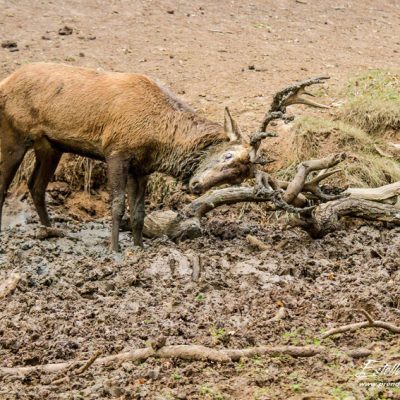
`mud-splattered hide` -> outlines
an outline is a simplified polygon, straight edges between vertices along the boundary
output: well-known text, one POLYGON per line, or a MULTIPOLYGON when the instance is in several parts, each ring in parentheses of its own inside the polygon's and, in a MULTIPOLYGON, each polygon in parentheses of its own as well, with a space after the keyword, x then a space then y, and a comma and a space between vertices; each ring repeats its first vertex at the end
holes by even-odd
POLYGON ((225 184, 239 184, 249 176, 251 168, 249 153, 250 153, 250 146, 245 140, 239 127, 232 117, 228 109, 229 108, 225 108, 225 114, 224 129, 229 141, 218 144, 208 151, 204 159, 199 165, 189 183, 190 191, 195 194, 201 194, 213 187, 225 184))

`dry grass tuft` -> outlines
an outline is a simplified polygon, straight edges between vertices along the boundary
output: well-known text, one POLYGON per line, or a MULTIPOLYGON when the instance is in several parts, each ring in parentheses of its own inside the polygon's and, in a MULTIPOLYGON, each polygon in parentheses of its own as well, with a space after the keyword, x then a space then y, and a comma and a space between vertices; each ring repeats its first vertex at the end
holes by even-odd
POLYGON ((343 94, 347 98, 344 104, 333 119, 305 116, 296 119, 280 149, 280 142, 276 144, 278 156, 284 160, 280 163, 285 167, 276 172, 281 178, 288 179, 294 175, 296 165, 304 160, 323 157, 335 152, 345 151, 348 156, 347 160, 341 164, 342 173, 331 178, 331 183, 361 187, 374 187, 400 181, 400 172, 399 153, 390 142, 400 143, 400 73, 378 70, 373 70, 350 80, 343 94))
POLYGON ((331 179, 331 183, 361 187, 375 187, 400 180, 400 164, 398 159, 391 157, 388 149, 386 158, 383 154, 388 145, 383 138, 368 134, 360 128, 339 120, 329 120, 316 117, 301 117, 296 120, 290 133, 289 144, 283 155, 286 159, 284 164, 288 166, 277 173, 280 177, 286 179, 291 178, 294 174, 296 166, 303 160, 320 158, 336 152, 346 152, 348 156, 347 160, 340 165, 343 170, 340 177, 335 175, 331 179))
POLYGON ((400 130, 400 73, 380 70, 373 70, 351 79, 348 84, 345 93, 348 100, 342 109, 340 115, 343 120, 356 125, 360 127, 369 133, 377 134, 392 131, 400 130))

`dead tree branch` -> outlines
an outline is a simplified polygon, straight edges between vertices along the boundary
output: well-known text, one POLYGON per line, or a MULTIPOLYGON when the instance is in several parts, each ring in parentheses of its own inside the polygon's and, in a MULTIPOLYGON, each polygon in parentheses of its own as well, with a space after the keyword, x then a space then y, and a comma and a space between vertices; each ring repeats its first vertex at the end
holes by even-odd
MULTIPOLYGON (((389 200, 395 198, 400 195, 400 181, 376 188, 350 188, 345 191, 345 193, 350 195, 350 197, 360 199, 376 201, 380 201, 378 202, 389 200)), ((396 203, 396 201, 393 202, 396 203)))
POLYGON ((326 173, 318 177, 311 181, 306 186, 306 179, 309 173, 313 171, 326 169, 335 166, 346 158, 346 153, 339 153, 327 157, 323 159, 305 161, 299 164, 295 178, 289 183, 283 197, 286 202, 290 204, 296 199, 300 192, 305 191, 309 191, 316 195, 317 197, 331 200, 332 198, 323 194, 318 185, 321 181, 331 175, 333 173, 326 173))
POLYGON ((210 211, 220 206, 233 204, 241 202, 260 202, 267 203, 270 211, 282 210, 292 213, 297 213, 303 217, 296 223, 315 238, 319 238, 338 228, 340 218, 347 216, 394 223, 400 225, 400 212, 398 206, 364 199, 369 198, 396 201, 400 189, 399 182, 374 189, 349 189, 341 194, 333 196, 324 194, 319 186, 321 182, 339 170, 326 170, 335 166, 345 158, 344 152, 326 157, 325 159, 304 161, 299 165, 297 173, 291 182, 278 181, 263 171, 255 171, 256 185, 251 187, 237 186, 213 190, 196 199, 179 213, 171 211, 157 211, 146 217, 145 222, 144 232, 147 237, 159 237, 165 234, 173 240, 192 239, 202 234, 200 220, 210 211), (306 194, 311 193, 320 203, 310 207, 306 194), (306 181, 309 174, 318 170, 324 171, 310 180, 306 181))
MULTIPOLYGON (((285 354, 294 357, 312 357, 312 356, 329 354, 330 349, 323 346, 262 346, 243 349, 216 349, 207 347, 200 345, 172 345, 162 347, 157 350, 150 347, 139 349, 134 349, 129 351, 108 356, 95 358, 93 357, 89 360, 79 361, 83 366, 98 365, 106 365, 131 361, 144 361, 149 358, 153 357, 158 358, 172 358, 183 359, 191 361, 208 361, 225 363, 256 356, 285 354)), ((0 367, 0 375, 16 375, 23 376, 35 372, 40 372, 53 373, 65 371, 72 365, 77 363, 73 361, 41 365, 20 367, 0 367)), ((359 349, 348 350, 349 357, 352 354, 359 354, 359 349)), ((63 382, 68 378, 65 377, 52 382, 58 384, 63 382)))
POLYGON ((322 335, 322 339, 326 338, 333 335, 346 332, 353 332, 359 329, 372 327, 385 329, 393 333, 400 333, 400 327, 390 323, 378 320, 373 320, 372 316, 368 312, 364 310, 359 310, 355 310, 356 311, 363 314, 367 319, 367 321, 350 324, 328 330, 322 335))

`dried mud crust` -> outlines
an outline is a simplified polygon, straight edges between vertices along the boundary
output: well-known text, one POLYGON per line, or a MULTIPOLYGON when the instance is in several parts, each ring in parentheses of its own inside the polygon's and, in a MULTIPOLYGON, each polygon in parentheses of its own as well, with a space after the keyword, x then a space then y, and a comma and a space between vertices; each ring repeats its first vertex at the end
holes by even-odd
MULTIPOLYGON (((55 225, 65 230, 67 236, 45 240, 36 239, 39 224, 27 205, 19 224, 2 232, 0 260, 2 279, 12 271, 21 273, 22 278, 16 290, 0 302, 0 366, 22 366, 87 359, 99 349, 105 355, 148 346, 163 334, 169 344, 198 344, 218 348, 244 348, 257 345, 286 344, 320 344, 321 330, 363 319, 349 310, 362 307, 381 319, 399 323, 400 275, 399 270, 400 230, 376 224, 355 224, 319 240, 312 240, 300 230, 286 229, 280 225, 262 227, 249 216, 233 224, 234 215, 214 213, 206 225, 205 236, 194 241, 177 244, 164 240, 146 240, 145 251, 134 250, 128 233, 122 234, 122 253, 118 255, 108 253, 109 222, 99 219, 83 224, 72 219, 55 225), (268 249, 262 252, 252 249, 244 238, 250 232, 267 245, 268 249), (194 255, 201 255, 202 271, 198 282, 192 282, 192 260, 194 255), (286 317, 277 321, 269 321, 282 305, 287 309, 286 317)), ((1 376, 0 398, 71 398, 216 398, 239 399, 265 398, 278 399, 301 393, 328 394, 337 390, 362 395, 367 390, 359 387, 354 376, 366 359, 354 360, 343 355, 338 360, 325 355, 300 360, 288 356, 260 357, 235 363, 221 364, 210 362, 150 359, 142 363, 126 363, 106 367, 92 366, 84 373, 58 385, 50 385, 57 375, 32 373, 25 377, 1 376)), ((323 344, 339 350, 361 347, 371 349, 377 359, 390 359, 400 351, 398 337, 378 329, 367 329, 325 340, 323 344)))

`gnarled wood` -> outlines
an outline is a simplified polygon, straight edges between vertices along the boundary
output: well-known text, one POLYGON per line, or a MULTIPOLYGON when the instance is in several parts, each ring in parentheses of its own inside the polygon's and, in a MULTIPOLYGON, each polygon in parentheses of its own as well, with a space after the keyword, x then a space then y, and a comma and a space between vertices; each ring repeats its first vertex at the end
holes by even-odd
POLYGON ((302 226, 315 238, 320 238, 338 228, 340 218, 346 216, 356 217, 371 220, 390 222, 400 226, 400 209, 391 205, 368 200, 358 199, 349 197, 321 204, 313 210, 311 218, 306 221, 306 225, 302 226))
MULTIPOLYGON (((299 164, 296 175, 292 182, 290 182, 283 197, 286 202, 290 204, 296 199, 300 192, 304 190, 305 184, 306 179, 309 173, 313 171, 325 169, 330 168, 336 165, 345 159, 346 155, 345 153, 339 153, 327 157, 323 159, 305 161, 299 164)), ((316 191, 317 185, 309 185, 309 190, 313 190, 315 188, 314 193, 320 193, 316 191)))

